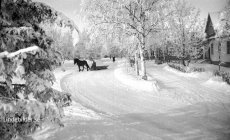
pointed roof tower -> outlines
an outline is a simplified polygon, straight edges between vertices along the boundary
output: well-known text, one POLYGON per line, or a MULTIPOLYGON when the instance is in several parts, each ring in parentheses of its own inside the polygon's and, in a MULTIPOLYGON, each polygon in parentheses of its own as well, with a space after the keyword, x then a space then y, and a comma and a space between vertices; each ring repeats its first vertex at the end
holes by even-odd
POLYGON ((213 24, 209 13, 208 16, 205 30, 206 35, 206 39, 207 38, 214 36, 215 36, 215 32, 213 24))

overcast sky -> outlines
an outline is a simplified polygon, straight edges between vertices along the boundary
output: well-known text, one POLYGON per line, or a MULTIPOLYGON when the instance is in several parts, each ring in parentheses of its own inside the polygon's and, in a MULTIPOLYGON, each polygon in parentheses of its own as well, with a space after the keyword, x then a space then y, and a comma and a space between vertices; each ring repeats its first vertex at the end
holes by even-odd
MULTIPOLYGON (((76 25, 78 26, 80 30, 82 29, 83 25, 77 18, 75 13, 80 11, 80 6, 81 0, 31 0, 34 1, 41 2, 45 3, 50 6, 57 10, 57 11, 61 12, 75 22, 76 25)), ((210 12, 214 13, 218 12, 226 6, 228 0, 185 0, 189 3, 197 8, 199 8, 201 11, 201 18, 207 18, 208 13, 210 12)))

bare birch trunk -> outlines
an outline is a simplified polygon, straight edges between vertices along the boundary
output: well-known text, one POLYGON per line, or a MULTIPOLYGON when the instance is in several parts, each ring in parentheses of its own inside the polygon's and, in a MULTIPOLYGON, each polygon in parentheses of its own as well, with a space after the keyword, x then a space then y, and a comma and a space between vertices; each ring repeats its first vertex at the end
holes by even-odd
POLYGON ((136 75, 139 76, 139 68, 138 63, 137 50, 135 53, 135 65, 136 75))
POLYGON ((143 73, 142 79, 147 80, 146 69, 146 62, 144 57, 143 50, 144 49, 140 48, 140 52, 141 62, 141 69, 143 73))

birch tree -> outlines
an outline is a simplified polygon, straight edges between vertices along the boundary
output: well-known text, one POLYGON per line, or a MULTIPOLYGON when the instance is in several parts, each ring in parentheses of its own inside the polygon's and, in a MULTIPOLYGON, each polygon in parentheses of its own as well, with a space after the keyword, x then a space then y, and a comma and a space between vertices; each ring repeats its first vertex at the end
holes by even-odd
POLYGON ((140 54, 141 60, 141 66, 143 73, 142 79, 147 80, 144 53, 146 45, 146 39, 148 35, 152 32, 156 32, 159 30, 158 25, 165 17, 169 16, 172 12, 167 10, 170 4, 170 0, 102 0, 104 1, 96 0, 93 1, 89 0, 84 0, 82 3, 82 12, 87 16, 85 17, 91 25, 95 26, 103 24, 108 24, 114 28, 120 28, 124 29, 125 33, 131 36, 135 36, 138 41, 138 50, 140 54))
POLYGON ((204 27, 204 25, 199 18, 200 11, 189 5, 187 3, 185 0, 175 0, 171 8, 175 10, 172 11, 175 11, 173 15, 174 16, 171 16, 168 23, 170 24, 170 39, 174 44, 175 47, 174 50, 178 58, 182 59, 182 63, 185 67, 185 58, 191 56, 193 52, 193 47, 197 45, 202 42, 202 39, 204 35, 203 31, 204 27))

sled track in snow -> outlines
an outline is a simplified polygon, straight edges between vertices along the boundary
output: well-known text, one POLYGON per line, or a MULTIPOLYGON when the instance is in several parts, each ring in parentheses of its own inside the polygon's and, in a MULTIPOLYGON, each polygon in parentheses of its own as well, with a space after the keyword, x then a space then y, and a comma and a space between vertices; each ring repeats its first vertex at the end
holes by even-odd
POLYGON ((116 63, 110 65, 108 69, 99 71, 92 71, 76 72, 66 77, 64 81, 66 89, 71 92, 77 101, 82 103, 84 105, 95 109, 104 112, 115 114, 124 114, 138 112, 158 112, 160 107, 163 109, 170 108, 170 105, 165 104, 165 102, 172 102, 171 100, 165 99, 159 100, 160 97, 156 96, 156 93, 132 89, 131 87, 125 85, 114 77, 114 70, 122 65, 122 63, 116 63), (148 103, 148 106, 143 105, 148 103), (155 108, 155 110, 152 109, 155 108))
POLYGON ((105 140, 109 139, 114 140, 132 140, 136 139, 151 140, 195 140, 199 139, 206 140, 229 140, 230 136, 230 126, 229 122, 230 118, 229 111, 230 103, 228 95, 199 84, 203 81, 177 75, 169 71, 165 70, 163 66, 159 66, 148 64, 147 72, 156 80, 161 89, 156 92, 150 92, 142 90, 136 90, 129 86, 125 85, 119 80, 117 80, 114 74, 114 70, 118 68, 124 67, 124 60, 113 63, 108 59, 104 59, 100 62, 109 66, 107 70, 78 72, 77 67, 75 72, 75 66, 71 63, 67 64, 74 72, 61 80, 62 89, 71 93, 74 101, 73 105, 64 109, 66 114, 63 120, 65 127, 58 130, 54 125, 48 125, 48 129, 40 131, 39 136, 35 136, 35 140, 69 140, 78 139, 82 140, 91 139, 105 140))

